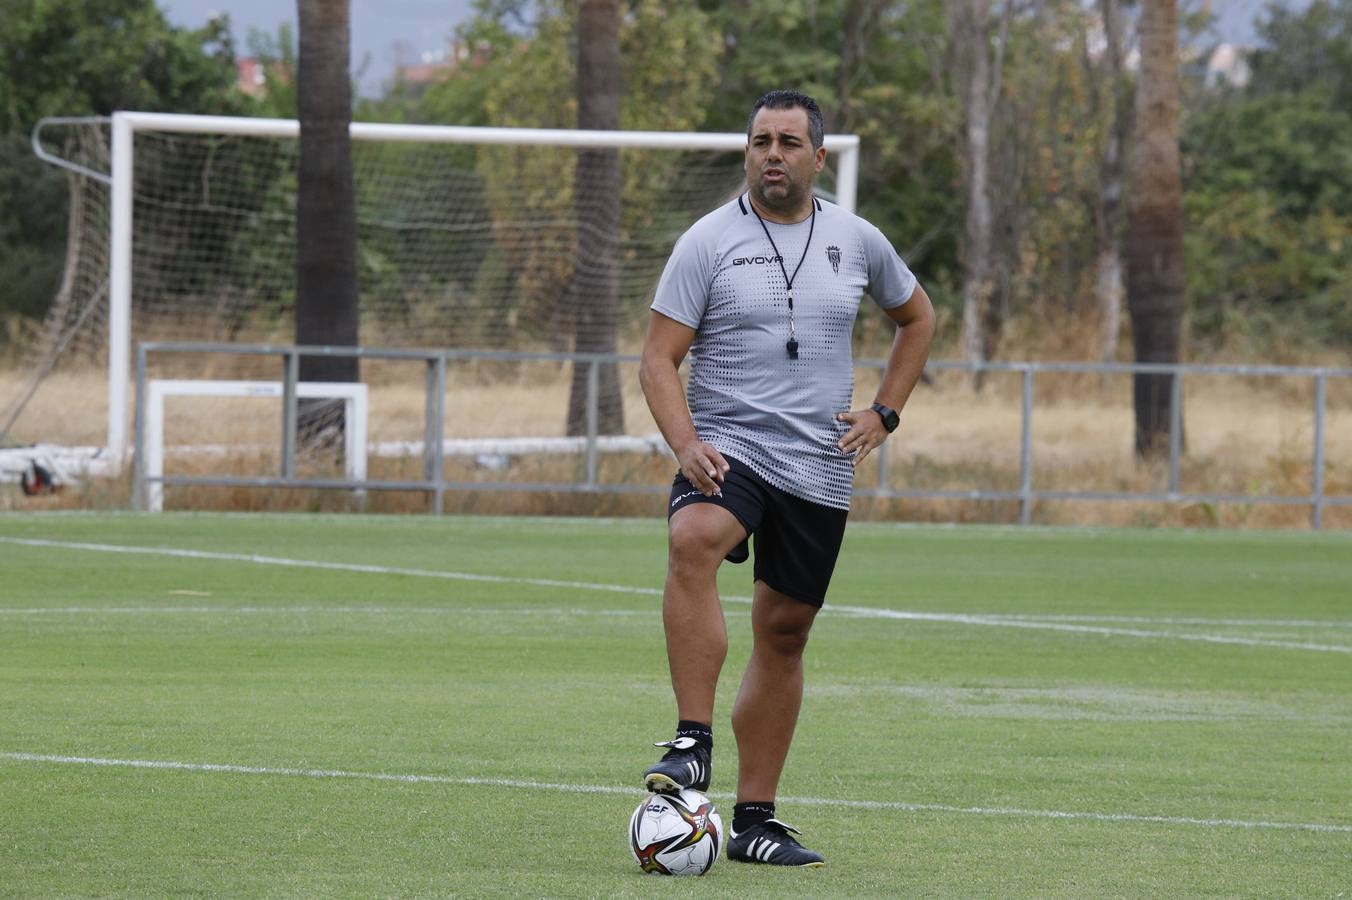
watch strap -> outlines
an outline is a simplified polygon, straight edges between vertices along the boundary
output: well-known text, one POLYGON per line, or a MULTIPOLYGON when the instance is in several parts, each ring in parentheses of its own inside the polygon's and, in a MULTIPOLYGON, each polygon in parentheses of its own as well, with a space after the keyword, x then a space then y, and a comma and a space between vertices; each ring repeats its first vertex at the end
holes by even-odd
POLYGON ((869 407, 874 411, 878 413, 886 430, 889 434, 895 431, 899 424, 899 414, 894 410, 881 403, 875 402, 869 407))

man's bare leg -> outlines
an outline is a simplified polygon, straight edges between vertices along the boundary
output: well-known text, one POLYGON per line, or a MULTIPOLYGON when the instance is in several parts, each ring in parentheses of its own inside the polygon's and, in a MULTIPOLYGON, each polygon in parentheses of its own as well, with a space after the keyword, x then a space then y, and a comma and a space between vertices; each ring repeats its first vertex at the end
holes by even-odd
POLYGON ((738 519, 724 508, 710 503, 691 503, 675 513, 670 520, 668 573, 663 598, 663 618, 671 677, 680 719, 712 724, 716 685, 727 653, 728 639, 716 582, 717 570, 725 555, 747 536, 738 519))
POLYGON ((739 753, 737 802, 774 802, 800 708, 803 690, 803 652, 818 608, 789 597, 757 581, 752 609, 753 649, 733 710, 732 722, 739 753))

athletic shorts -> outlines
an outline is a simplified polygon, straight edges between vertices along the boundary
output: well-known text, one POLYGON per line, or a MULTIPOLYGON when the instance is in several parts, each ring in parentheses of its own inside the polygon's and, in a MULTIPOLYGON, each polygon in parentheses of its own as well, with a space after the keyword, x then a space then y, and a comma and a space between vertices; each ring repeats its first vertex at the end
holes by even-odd
MULTIPOLYGON (((691 503, 712 503, 730 511, 754 539, 755 558, 754 579, 794 599, 818 608, 822 607, 843 539, 848 511, 804 500, 768 484, 745 464, 725 455, 730 468, 721 487, 721 496, 705 496, 679 471, 674 479, 668 510, 668 519, 678 510, 691 503)), ((746 540, 726 556, 733 563, 745 562, 750 552, 746 540)))

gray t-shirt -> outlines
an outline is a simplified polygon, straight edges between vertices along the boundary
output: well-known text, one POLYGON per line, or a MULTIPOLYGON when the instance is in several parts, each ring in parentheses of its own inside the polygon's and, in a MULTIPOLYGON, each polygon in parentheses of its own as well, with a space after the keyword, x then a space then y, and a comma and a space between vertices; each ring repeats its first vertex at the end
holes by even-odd
POLYGON ((850 409, 853 395, 852 328, 864 291, 883 309, 897 308, 910 298, 917 280, 878 228, 833 204, 817 200, 815 220, 786 225, 765 221, 792 283, 798 359, 788 356, 789 320, 785 274, 745 194, 700 219, 678 240, 657 287, 651 309, 697 330, 690 352, 687 400, 699 439, 750 466, 766 482, 796 497, 835 508, 849 509, 853 482, 852 459, 835 445, 848 428, 834 416, 850 409))

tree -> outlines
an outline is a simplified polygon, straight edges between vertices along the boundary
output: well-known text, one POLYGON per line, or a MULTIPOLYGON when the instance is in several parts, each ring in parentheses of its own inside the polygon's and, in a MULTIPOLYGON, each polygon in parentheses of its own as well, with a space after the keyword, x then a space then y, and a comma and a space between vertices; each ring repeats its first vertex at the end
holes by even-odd
MULTIPOLYGON (((1127 297, 1136 361, 1146 363, 1174 363, 1179 362, 1185 291, 1184 226, 1179 146, 1180 79, 1179 74, 1177 0, 1143 0, 1139 25, 1141 64, 1135 107, 1135 131, 1131 160, 1131 182, 1125 250, 1127 297)), ((1134 376, 1135 448, 1139 456, 1155 456, 1167 450, 1171 404, 1172 375, 1139 373, 1134 376)))
MULTIPOLYGON (((616 254, 621 218, 621 170, 619 152, 614 148, 583 148, 577 155, 574 194, 576 225, 576 258, 570 295, 575 306, 575 351, 612 354, 617 350, 618 294, 616 254)), ((618 130, 622 90, 619 35, 620 0, 580 0, 577 21, 577 125, 579 129, 618 130)), ((601 433, 623 433, 623 409, 617 367, 606 364, 599 369, 598 426, 601 433)), ((578 362, 574 366, 567 421, 567 434, 585 434, 590 363, 578 362)))
POLYGON ((276 118, 296 118, 298 102, 297 90, 298 54, 295 31, 290 23, 284 22, 278 26, 275 34, 251 28, 247 40, 248 52, 262 69, 264 80, 262 92, 255 98, 251 115, 276 118))
POLYGON ((1124 172, 1124 151, 1129 135, 1131 121, 1126 79, 1123 74, 1124 42, 1122 0, 1099 0, 1104 39, 1104 45, 1100 78, 1104 126, 1100 146, 1100 163, 1095 222, 1096 226, 1095 296, 1099 319, 1098 358, 1109 363, 1114 360, 1120 337, 1121 308, 1123 287, 1120 237, 1124 172))
MULTIPOLYGON (((581 307, 593 298, 581 295, 575 272, 594 235, 578 233, 597 212, 584 207, 598 199, 572 152, 553 147, 503 146, 475 153, 470 163, 481 178, 487 219, 495 225, 493 248, 482 256, 477 277, 496 289, 506 285, 514 306, 496 311, 511 327, 516 347, 531 341, 557 351, 579 349, 577 316, 594 313, 581 307), (538 225, 528 236, 511 224, 521 217, 523 202, 538 225)), ((427 120, 512 127, 577 128, 581 122, 578 61, 579 8, 574 2, 526 4, 520 0, 480 1, 480 14, 458 33, 475 48, 479 59, 428 90, 413 116, 427 120), (528 5, 535 18, 523 18, 528 5)), ((653 0, 630 0, 619 5, 618 38, 624 77, 611 80, 618 91, 618 127, 627 130, 697 130, 706 115, 721 36, 699 8, 653 0)), ((624 247, 665 242, 672 225, 661 213, 688 159, 669 151, 627 149, 618 155, 623 207, 604 215, 618 215, 618 233, 624 247)), ((615 322, 639 322, 639 306, 658 273, 630 259, 616 273, 623 312, 615 322)), ((478 282, 465 285, 471 294, 480 288, 478 282)))
POLYGON ((105 115, 117 110, 222 112, 241 109, 242 99, 235 90, 234 52, 227 16, 216 17, 201 29, 179 29, 170 26, 153 0, 0 0, 0 90, 0 130, 27 132, 41 117, 60 115, 105 115))
MULTIPOLYGON (((58 288, 66 245, 68 194, 65 174, 34 157, 28 138, 37 121, 46 116, 106 115, 122 109, 235 115, 247 108, 245 98, 235 90, 234 50, 227 17, 217 17, 198 30, 172 27, 152 0, 0 0, 0 133, 0 237, 0 318, 41 319, 58 288)), ((0 327, 0 343, 9 331, 0 327)))
MULTIPOLYGON (((763 91, 778 87, 797 87, 812 95, 822 105, 828 131, 858 134, 862 140, 857 203, 860 213, 880 227, 913 265, 923 264, 927 291, 941 304, 951 292, 941 286, 957 266, 958 239, 963 207, 955 189, 960 159, 951 137, 961 130, 961 114, 954 101, 945 65, 948 46, 945 9, 950 0, 840 0, 828 3, 805 0, 741 0, 735 3, 705 3, 723 38, 724 49, 719 58, 719 79, 705 111, 704 130, 744 131, 749 107, 763 91)), ((884 342, 891 341, 891 325, 883 318, 860 316, 857 325, 864 330, 876 324, 884 342)), ((817 183, 829 191, 829 181, 817 183)))
POLYGON ((1315 0, 1304 7, 1270 2, 1265 15, 1258 23, 1258 33, 1263 45, 1252 59, 1253 77, 1250 90, 1258 94, 1293 94, 1313 90, 1326 94, 1335 105, 1345 109, 1352 107, 1352 0, 1315 0))
MULTIPOLYGON (((349 8, 347 0, 299 0, 298 104, 300 128, 296 222, 297 254, 296 340, 298 344, 357 346, 359 319, 356 261, 356 222, 350 140, 352 93, 349 72, 349 8)), ((308 357, 301 360, 302 381, 356 381, 360 374, 357 358, 308 357)), ((322 405, 306 406, 301 425, 301 433, 313 435, 322 426, 322 405)))
POLYGON ((1332 345, 1352 346, 1352 186, 1352 0, 1320 1, 1299 12, 1273 6, 1258 29, 1262 44, 1251 57, 1252 80, 1244 87, 1199 92, 1190 107, 1184 138, 1185 207, 1188 215, 1188 295, 1190 335, 1217 348, 1235 340, 1275 358, 1332 345))
POLYGON ((870 36, 877 31, 886 8, 891 5, 887 0, 844 0, 844 23, 841 32, 841 47, 836 68, 835 100, 827 116, 826 130, 837 132, 845 131, 852 115, 855 88, 861 83, 861 70, 869 50, 870 36))
POLYGON ((964 115, 963 140, 963 192, 966 204, 963 250, 963 276, 962 355, 968 363, 980 363, 987 358, 989 331, 986 320, 995 295, 993 248, 994 221, 991 207, 989 166, 990 129, 1000 91, 1004 49, 1007 43, 1010 0, 1004 0, 1004 12, 997 31, 994 27, 991 0, 954 0, 950 3, 951 29, 957 87, 964 115))

